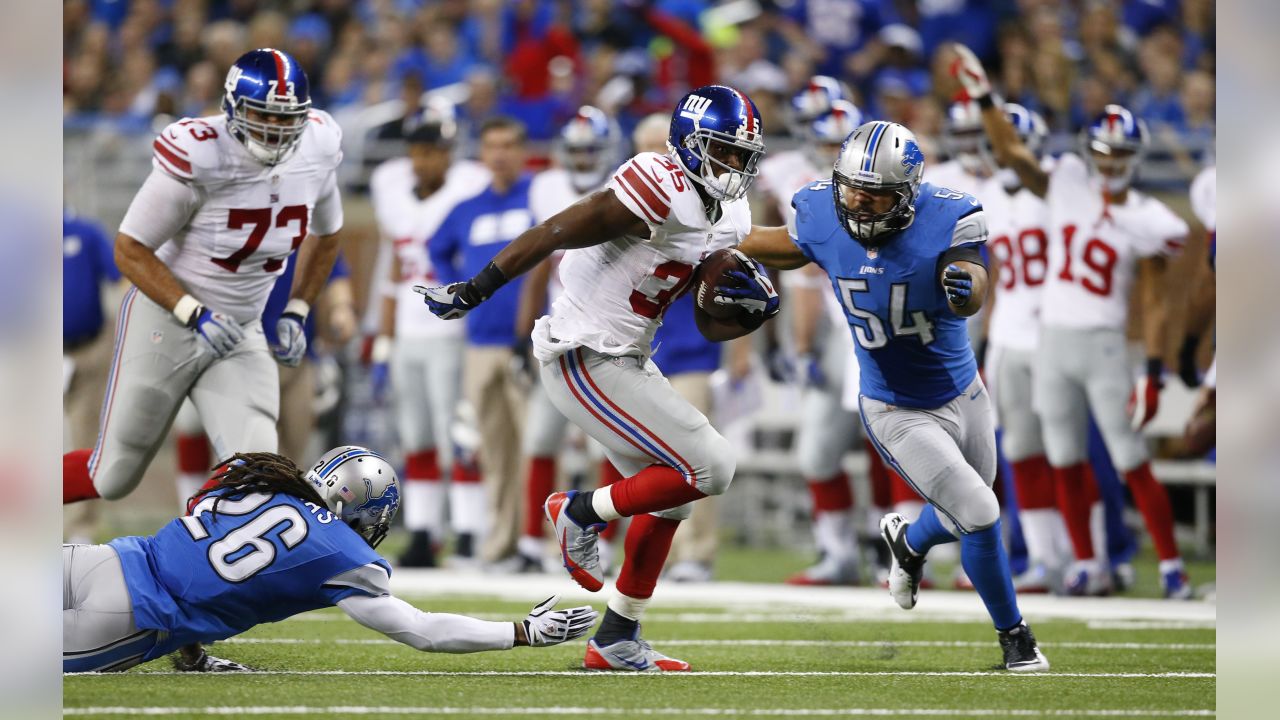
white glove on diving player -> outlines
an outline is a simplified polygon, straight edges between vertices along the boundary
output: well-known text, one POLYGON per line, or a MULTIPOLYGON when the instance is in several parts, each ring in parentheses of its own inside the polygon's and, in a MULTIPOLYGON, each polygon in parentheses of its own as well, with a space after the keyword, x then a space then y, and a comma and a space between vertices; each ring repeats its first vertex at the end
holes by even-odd
POLYGON ((592 627, 599 615, 591 606, 582 606, 564 610, 553 610, 561 598, 556 594, 536 606, 522 622, 529 645, 535 647, 555 645, 584 636, 592 627))

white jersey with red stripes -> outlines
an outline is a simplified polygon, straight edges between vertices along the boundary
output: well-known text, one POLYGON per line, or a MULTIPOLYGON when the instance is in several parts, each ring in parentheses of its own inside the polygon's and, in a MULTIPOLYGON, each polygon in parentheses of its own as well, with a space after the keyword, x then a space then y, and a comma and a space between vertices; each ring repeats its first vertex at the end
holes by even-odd
POLYGON ((416 190, 418 182, 409 157, 388 160, 377 167, 370 177, 370 191, 377 223, 384 238, 389 240, 400 265, 399 281, 394 288, 396 303, 395 329, 398 337, 458 337, 465 331, 462 324, 443 320, 424 310, 420 296, 411 289, 415 285, 433 286, 440 284, 428 258, 428 243, 448 214, 461 202, 481 192, 490 182, 490 172, 475 161, 464 160, 453 163, 446 174, 444 184, 425 199, 418 197, 416 190))
POLYGON ((760 163, 756 186, 757 190, 765 194, 777 207, 780 218, 785 220, 791 211, 791 201, 796 192, 812 182, 830 178, 831 170, 822 171, 813 165, 806 153, 800 150, 792 150, 773 155, 768 155, 760 163))
POLYGON ((1043 325, 1082 328, 1105 328, 1123 330, 1127 323, 1129 297, 1135 279, 1138 259, 1159 256, 1175 256, 1183 248, 1188 231, 1188 225, 1163 203, 1131 188, 1124 204, 1114 204, 1105 199, 1099 182, 1089 176, 1085 162, 1076 154, 1063 154, 1050 175, 1047 196, 1051 223, 1048 274, 1043 288, 1042 315, 1043 325))
POLYGON ((1042 292, 1048 272, 1048 243, 1049 209, 1047 203, 1026 188, 1020 188, 1011 195, 993 179, 983 206, 989 222, 990 236, 988 249, 997 268, 994 304, 987 337, 992 344, 1013 349, 1031 351, 1038 345, 1042 292))
MULTIPOLYGON (((714 222, 707 217, 701 196, 675 160, 665 155, 648 152, 639 154, 618 169, 607 185, 622 204, 648 225, 648 234, 622 236, 595 246, 566 251, 559 273, 565 290, 553 305, 549 320, 549 336, 561 344, 582 345, 608 355, 641 355, 650 353, 653 336, 668 305, 690 286, 696 265, 711 251, 737 246, 751 230, 751 211, 746 199, 719 203, 720 213, 714 222)), ((546 348, 550 354, 559 348, 546 348)))
MULTIPOLYGON (((578 191, 572 183, 570 173, 562 168, 550 168, 535 175, 530 185, 529 194, 530 208, 534 216, 534 222, 540 224, 590 194, 596 188, 583 192, 578 191)), ((555 251, 550 258, 552 269, 549 277, 547 302, 550 307, 564 290, 559 275, 559 267, 563 259, 564 251, 555 251)))
POLYGON ((343 214, 336 170, 342 158, 340 127, 327 112, 311 109, 308 122, 295 151, 281 163, 270 167, 256 160, 230 132, 225 115, 184 119, 167 126, 153 142, 153 167, 195 188, 201 201, 184 227, 170 238, 156 238, 145 230, 146 218, 130 213, 120 230, 152 247, 188 293, 211 309, 230 315, 243 324, 260 317, 274 282, 308 234, 331 235, 342 228, 343 214))

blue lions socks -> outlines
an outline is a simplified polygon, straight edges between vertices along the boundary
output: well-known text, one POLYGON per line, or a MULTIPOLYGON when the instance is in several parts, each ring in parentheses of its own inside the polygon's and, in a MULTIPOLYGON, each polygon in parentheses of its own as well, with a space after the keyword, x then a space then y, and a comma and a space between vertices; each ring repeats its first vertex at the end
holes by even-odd
POLYGON ((1018 609, 1007 559, 1001 537, 1001 524, 998 520, 994 526, 966 535, 961 538, 961 559, 964 569, 987 608, 997 630, 1008 630, 1021 623, 1022 617, 1018 609))
POLYGON ((919 555, 924 556, 930 548, 936 545, 954 542, 958 539, 944 527, 938 518, 934 506, 927 503, 916 520, 907 527, 907 541, 911 549, 919 555))

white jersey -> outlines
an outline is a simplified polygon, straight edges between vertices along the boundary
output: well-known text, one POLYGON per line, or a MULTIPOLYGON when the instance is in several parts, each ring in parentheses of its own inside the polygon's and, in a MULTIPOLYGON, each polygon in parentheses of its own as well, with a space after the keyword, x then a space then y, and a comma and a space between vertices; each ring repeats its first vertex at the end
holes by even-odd
POLYGON ((313 109, 296 150, 282 163, 269 167, 256 160, 230 132, 225 115, 184 119, 167 126, 153 142, 153 175, 159 172, 184 184, 187 189, 179 207, 156 212, 140 190, 119 230, 153 249, 187 292, 209 308, 227 314, 243 324, 259 318, 276 279, 309 233, 319 236, 331 235, 342 228, 343 215, 336 170, 341 160, 341 129, 329 114, 313 109))
POLYGON ((995 301, 987 337, 993 345, 1027 351, 1035 350, 1038 342, 1043 287, 1048 273, 1048 242, 1049 210, 1047 202, 1025 188, 1020 188, 1012 196, 1001 187, 988 192, 989 201, 984 201, 984 208, 990 224, 989 251, 998 267, 995 301))
POLYGON ((448 170, 443 185, 426 198, 419 198, 415 191, 417 180, 409 157, 387 160, 376 168, 370 177, 370 189, 376 220, 382 237, 389 242, 400 265, 399 281, 393 290, 396 301, 395 332, 400 337, 457 337, 464 333, 464 325, 440 319, 426 310, 420 296, 411 289, 415 285, 439 285, 428 255, 428 243, 448 214, 461 202, 481 192, 489 184, 490 172, 480 164, 467 160, 455 162, 448 170))
POLYGON ((958 160, 953 159, 941 162, 935 165, 926 164, 925 173, 923 180, 937 186, 965 193, 976 197, 985 208, 994 189, 1001 190, 998 186, 987 183, 990 178, 982 178, 967 171, 958 160))
MULTIPOLYGON (((592 191, 580 192, 573 186, 569 172, 562 168, 551 168, 535 175, 529 188, 529 204, 536 224, 540 224, 588 195, 592 191)), ((556 251, 550 256, 551 270, 549 278, 547 303, 550 307, 564 290, 559 275, 559 267, 563 259, 564 251, 556 251)))
POLYGON ((802 150, 793 150, 773 155, 768 155, 760 164, 756 188, 772 199, 778 209, 779 217, 785 220, 791 211, 791 202, 795 193, 812 182, 830 178, 830 170, 825 173, 817 169, 802 150))
POLYGON ((570 345, 581 345, 608 355, 649 354, 653 337, 669 304, 690 286, 696 265, 712 250, 736 247, 751 230, 751 209, 745 199, 721 203, 721 215, 714 224, 707 218, 700 195, 675 160, 663 155, 646 151, 622 165, 607 184, 621 203, 648 225, 648 234, 623 236, 592 247, 568 250, 559 269, 565 292, 556 301, 547 322, 550 339, 560 347, 544 345, 544 333, 535 332, 534 341, 544 359, 570 345))
POLYGON ((1123 205, 1105 203, 1100 186, 1090 178, 1084 160, 1073 154, 1063 154, 1050 176, 1047 196, 1051 223, 1048 273, 1043 292, 1043 325, 1083 328, 1107 328, 1123 330, 1127 321, 1128 301, 1136 273, 1139 258, 1176 255, 1183 247, 1188 231, 1187 224, 1159 201, 1131 188, 1123 205))

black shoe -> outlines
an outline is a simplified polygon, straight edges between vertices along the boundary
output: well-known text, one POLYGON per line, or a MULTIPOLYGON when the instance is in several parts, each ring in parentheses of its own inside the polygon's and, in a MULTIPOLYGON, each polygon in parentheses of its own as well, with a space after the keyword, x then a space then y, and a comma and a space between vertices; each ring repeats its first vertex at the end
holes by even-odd
POLYGON ((175 669, 181 672, 253 672, 253 669, 239 663, 211 656, 200 646, 198 656, 193 660, 189 661, 185 658, 182 650, 171 655, 172 662, 175 669))
POLYGON ((398 559, 398 565, 402 567, 437 567, 436 551, 428 531, 412 531, 410 545, 398 559))
POLYGON ((901 514, 888 513, 880 521, 881 536, 892 555, 888 579, 888 588, 891 596, 902 609, 911 609, 916 605, 920 584, 923 578, 924 557, 913 553, 906 540, 908 524, 901 514))
POLYGON ((1038 648, 1034 635, 1028 626, 1024 623, 1007 631, 999 631, 999 641, 1003 651, 1005 669, 1014 672, 1024 673, 1031 672, 1044 672, 1049 670, 1049 663, 1038 648))

